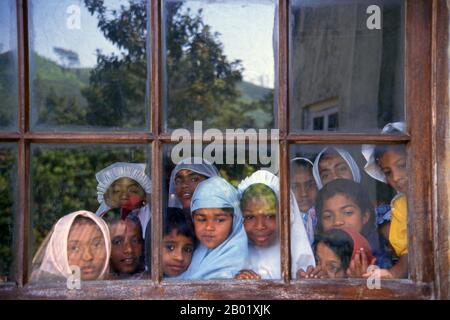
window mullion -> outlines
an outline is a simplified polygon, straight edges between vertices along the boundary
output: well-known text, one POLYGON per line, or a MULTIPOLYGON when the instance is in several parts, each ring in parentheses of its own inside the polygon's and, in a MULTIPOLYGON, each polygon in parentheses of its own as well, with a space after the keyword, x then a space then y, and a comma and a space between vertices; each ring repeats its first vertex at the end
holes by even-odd
POLYGON ((28 6, 26 0, 16 0, 16 6, 17 18, 18 62, 19 86, 18 91, 19 117, 18 121, 19 129, 18 154, 17 185, 18 189, 16 194, 17 200, 15 223, 14 231, 15 229, 14 245, 16 254, 15 257, 15 280, 20 287, 26 284, 28 276, 29 239, 30 231, 29 202, 29 144, 25 137, 26 134, 29 130, 29 90, 28 86, 29 72, 28 30, 27 13, 28 6))

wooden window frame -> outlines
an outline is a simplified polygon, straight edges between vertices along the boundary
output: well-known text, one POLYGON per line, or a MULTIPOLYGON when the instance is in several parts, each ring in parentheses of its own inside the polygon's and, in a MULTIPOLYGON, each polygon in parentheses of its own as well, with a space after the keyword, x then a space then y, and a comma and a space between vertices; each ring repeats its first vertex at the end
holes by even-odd
POLYGON ((161 267, 160 248, 162 228, 163 175, 162 149, 164 144, 170 144, 170 134, 163 132, 162 59, 162 0, 151 0, 150 8, 151 30, 151 64, 150 87, 151 97, 148 107, 152 115, 150 131, 135 133, 55 133, 30 131, 29 53, 28 34, 28 0, 16 0, 19 71, 19 112, 17 132, 0 132, 0 142, 10 142, 18 145, 18 190, 15 222, 15 255, 14 273, 15 283, 0 284, 0 299, 33 298, 90 299, 325 299, 376 299, 380 298, 415 299, 445 298, 449 296, 448 240, 449 209, 447 189, 448 182, 439 179, 440 173, 450 171, 445 146, 438 142, 447 136, 450 127, 448 89, 448 10, 445 0, 406 0, 405 57, 406 111, 409 134, 394 136, 377 134, 341 133, 289 133, 288 13, 289 0, 278 0, 278 19, 279 41, 277 54, 278 68, 277 118, 279 131, 280 173, 280 190, 282 279, 278 281, 196 281, 179 283, 162 281, 159 271, 161 267), (87 144, 106 143, 151 145, 152 207, 153 212, 152 235, 152 273, 150 280, 125 280, 84 282, 81 290, 69 290, 59 284, 28 284, 30 221, 30 143, 48 144, 53 143, 87 144), (410 185, 408 233, 409 243, 409 279, 382 281, 381 289, 369 290, 364 279, 314 280, 290 280, 289 229, 289 153, 291 144, 320 144, 324 143, 354 144, 371 143, 406 143, 409 155, 410 185))

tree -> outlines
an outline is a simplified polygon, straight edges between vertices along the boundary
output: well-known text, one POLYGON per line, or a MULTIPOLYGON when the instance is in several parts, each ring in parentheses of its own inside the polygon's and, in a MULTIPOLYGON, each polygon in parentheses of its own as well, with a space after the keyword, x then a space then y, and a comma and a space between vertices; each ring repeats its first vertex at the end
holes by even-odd
POLYGON ((236 87, 236 83, 242 80, 242 66, 239 60, 229 62, 223 51, 223 46, 218 38, 218 33, 212 34, 209 26, 203 23, 201 8, 196 14, 192 15, 189 8, 185 13, 181 13, 182 3, 167 2, 166 7, 166 71, 167 77, 168 125, 172 128, 192 128, 194 120, 204 120, 204 127, 226 127, 232 123, 220 121, 219 116, 232 105, 237 103, 240 93, 236 87))
MULTIPOLYGON (((194 13, 188 8, 184 10, 183 2, 165 2, 165 76, 167 104, 167 122, 169 128, 192 128, 195 120, 204 120, 204 127, 236 127, 236 120, 249 128, 253 123, 247 109, 254 109, 260 106, 242 103, 239 99, 241 94, 236 85, 242 78, 242 66, 239 60, 231 61, 226 57, 218 33, 212 33, 210 26, 204 24, 201 9, 194 13)), ((85 0, 86 6, 91 14, 97 16, 99 29, 103 32, 104 36, 117 46, 123 52, 120 56, 116 54, 107 55, 97 52, 97 67, 91 72, 90 85, 82 91, 89 102, 87 121, 95 125, 135 128, 145 126, 142 111, 147 109, 144 104, 146 95, 148 53, 146 49, 146 38, 147 18, 146 14, 147 0, 131 1, 128 7, 122 6, 118 10, 108 11, 103 1, 85 0)))
POLYGON ((58 47, 54 47, 53 49, 60 59, 61 65, 64 68, 71 68, 76 66, 79 65, 79 57, 77 53, 71 50, 66 49, 58 47))
POLYGON ((116 54, 106 55, 97 50, 97 67, 91 71, 90 80, 90 85, 81 91, 88 101, 87 123, 97 126, 131 128, 139 128, 146 127, 146 117, 141 116, 146 108, 147 78, 147 52, 146 48, 147 18, 146 1, 131 1, 128 8, 121 6, 120 10, 108 11, 103 1, 85 0, 85 4, 90 13, 97 16, 99 29, 103 32, 104 36, 117 46, 122 52, 120 56, 116 54))

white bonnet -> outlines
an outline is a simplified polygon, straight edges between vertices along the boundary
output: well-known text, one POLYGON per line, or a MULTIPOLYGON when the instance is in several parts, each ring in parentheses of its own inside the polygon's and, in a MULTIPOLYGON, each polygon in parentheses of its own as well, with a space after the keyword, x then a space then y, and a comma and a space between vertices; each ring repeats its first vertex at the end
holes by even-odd
POLYGON ((117 162, 113 164, 96 173, 96 178, 98 182, 97 189, 98 200, 101 204, 104 200, 104 194, 111 185, 117 180, 124 177, 129 178, 134 180, 144 189, 145 193, 150 194, 151 192, 151 181, 145 172, 146 164, 140 163, 135 163, 117 162))
MULTIPOLYGON (((367 162, 364 168, 365 172, 370 176, 375 179, 382 182, 386 183, 385 175, 377 163, 374 154, 375 149, 376 145, 369 145, 365 144, 367 145, 362 145, 362 153, 367 162)), ((392 133, 398 131, 405 133, 406 131, 406 127, 404 122, 395 122, 393 123, 389 123, 382 128, 382 133, 387 134, 392 133)))

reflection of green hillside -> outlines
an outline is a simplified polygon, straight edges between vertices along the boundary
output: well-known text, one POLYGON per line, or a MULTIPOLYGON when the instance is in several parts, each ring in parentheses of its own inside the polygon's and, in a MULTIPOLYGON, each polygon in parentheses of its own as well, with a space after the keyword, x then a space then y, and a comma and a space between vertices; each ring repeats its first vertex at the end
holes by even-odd
POLYGON ((14 54, 11 51, 0 54, 0 128, 7 128, 13 125, 13 120, 17 118, 18 103, 17 96, 17 67, 16 62, 14 58, 14 54))
POLYGON ((239 90, 243 96, 241 98, 243 101, 260 100, 262 99, 272 90, 264 87, 258 86, 249 82, 243 81, 237 84, 238 91, 239 90))
POLYGON ((89 79, 90 69, 72 68, 65 68, 50 60, 35 53, 31 62, 30 68, 31 74, 31 109, 36 118, 33 117, 33 123, 46 126, 73 125, 83 125, 87 122, 85 118, 88 104, 86 99, 82 94, 81 90, 89 84, 89 79))
MULTIPOLYGON (((90 68, 65 68, 50 59, 34 54, 30 67, 31 75, 31 105, 33 114, 37 116, 36 125, 85 125, 88 108, 88 103, 81 90, 89 85, 90 68)), ((0 55, 0 102, 0 126, 5 126, 12 120, 12 112, 17 106, 17 82, 13 81, 17 75, 10 52, 0 55)), ((272 116, 271 112, 257 108, 253 110, 246 110, 248 105, 264 100, 273 90, 242 81, 237 84, 237 88, 242 94, 238 101, 244 103, 239 107, 242 113, 247 113, 259 126, 263 126, 267 119, 272 116)))
MULTIPOLYGON (((53 125, 85 125, 86 121, 85 116, 88 111, 88 103, 81 90, 89 85, 89 77, 92 69, 86 68, 64 68, 53 61, 39 55, 35 54, 32 68, 35 72, 33 92, 35 93, 33 106, 38 110, 38 124, 53 125)), ((267 95, 273 91, 273 90, 242 81, 237 84, 237 88, 242 94, 238 101, 239 101, 237 113, 249 116, 257 127, 266 127, 269 118, 272 119, 272 113, 265 110, 255 104, 267 99, 267 95), (252 110, 248 109, 250 105, 253 105, 252 110)))

